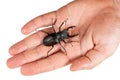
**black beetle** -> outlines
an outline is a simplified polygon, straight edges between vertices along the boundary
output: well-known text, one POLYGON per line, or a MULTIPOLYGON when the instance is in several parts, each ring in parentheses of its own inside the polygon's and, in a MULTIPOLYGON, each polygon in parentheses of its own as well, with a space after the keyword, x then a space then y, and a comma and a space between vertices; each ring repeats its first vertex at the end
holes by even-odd
POLYGON ((55 32, 50 34, 44 31, 42 31, 48 34, 43 40, 43 44, 46 46, 52 46, 52 48, 48 51, 47 56, 49 52, 53 49, 54 45, 59 43, 61 46, 65 51, 66 52, 65 48, 61 45, 61 41, 64 41, 62 42, 66 43, 65 40, 66 39, 79 35, 77 34, 73 35, 69 35, 68 31, 70 28, 74 28, 76 26, 71 26, 66 29, 65 29, 61 31, 61 29, 62 25, 67 21, 62 22, 62 23, 59 28, 59 32, 56 32, 53 25, 52 26, 53 31, 55 32))

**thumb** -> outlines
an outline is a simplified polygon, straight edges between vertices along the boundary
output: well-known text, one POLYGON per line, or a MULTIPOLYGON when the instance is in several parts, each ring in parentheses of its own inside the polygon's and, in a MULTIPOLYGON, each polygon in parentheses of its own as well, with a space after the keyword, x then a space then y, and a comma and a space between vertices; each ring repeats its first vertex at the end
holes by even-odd
POLYGON ((70 69, 72 71, 85 69, 89 69, 93 68, 100 63, 110 55, 106 55, 106 52, 105 54, 101 52, 98 50, 93 49, 88 52, 87 53, 87 54, 73 61, 71 66, 70 69))

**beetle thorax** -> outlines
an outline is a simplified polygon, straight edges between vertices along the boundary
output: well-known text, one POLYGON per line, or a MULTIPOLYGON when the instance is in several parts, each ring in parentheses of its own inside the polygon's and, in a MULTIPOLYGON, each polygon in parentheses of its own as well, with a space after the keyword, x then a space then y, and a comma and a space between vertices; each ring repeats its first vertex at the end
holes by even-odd
POLYGON ((68 38, 68 34, 67 30, 63 30, 63 31, 57 33, 56 38, 57 36, 56 40, 57 38, 60 42, 61 41, 68 38))

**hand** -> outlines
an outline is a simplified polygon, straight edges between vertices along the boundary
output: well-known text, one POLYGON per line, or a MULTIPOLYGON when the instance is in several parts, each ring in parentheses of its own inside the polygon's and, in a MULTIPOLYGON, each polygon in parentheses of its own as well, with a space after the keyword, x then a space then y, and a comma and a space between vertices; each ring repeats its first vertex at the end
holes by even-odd
MULTIPOLYGON (((94 67, 99 64, 108 57, 112 55, 119 44, 120 42, 120 18, 118 14, 120 14, 115 6, 115 4, 113 4, 112 0, 103 0, 105 1, 99 0, 76 0, 57 10, 37 17, 26 24, 22 29, 22 33, 24 34, 28 34, 37 29, 43 27, 52 25, 55 21, 55 27, 54 27, 57 32, 59 31, 59 27, 62 22, 68 18, 66 25, 62 25, 62 30, 67 28, 71 26, 77 26, 68 32, 70 35, 79 34, 79 36, 76 36, 69 39, 73 42, 69 43, 65 43, 67 44, 62 43, 67 53, 67 55, 64 50, 59 44, 55 45, 53 49, 47 54, 47 53, 51 48, 51 46, 49 47, 42 44, 42 42, 46 34, 40 31, 37 32, 27 37, 21 41, 12 46, 9 50, 9 51, 12 56, 7 62, 8 67, 13 68, 20 67, 21 65, 21 70, 22 74, 26 75, 30 75, 37 74, 43 72, 49 71, 71 64, 70 68, 72 71, 84 69, 90 69, 94 67)), ((45 29, 48 33, 52 33, 52 28, 48 28, 50 29, 45 29)))

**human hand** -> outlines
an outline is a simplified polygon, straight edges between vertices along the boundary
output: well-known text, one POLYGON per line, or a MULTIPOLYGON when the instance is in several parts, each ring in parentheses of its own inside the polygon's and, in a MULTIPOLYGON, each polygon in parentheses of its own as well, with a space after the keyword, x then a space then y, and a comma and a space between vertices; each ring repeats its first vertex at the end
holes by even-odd
MULTIPOLYGON (((55 23, 55 27, 54 27, 57 32, 59 31, 59 26, 62 22, 68 18, 66 25, 63 25, 62 30, 67 28, 70 26, 76 26, 75 29, 69 31, 70 36, 71 35, 78 34, 80 35, 69 39, 74 42, 64 44, 63 42, 62 44, 67 52, 67 54, 63 52, 65 51, 59 46, 61 45, 55 45, 53 49, 49 52, 48 56, 46 56, 48 51, 52 48, 50 47, 44 46, 42 43, 43 40, 46 35, 46 34, 40 31, 37 32, 27 37, 21 41, 12 46, 9 50, 9 51, 12 56, 7 62, 8 67, 13 68, 20 67, 21 65, 21 70, 22 74, 26 75, 30 75, 37 74, 43 72, 49 71, 65 66, 69 64, 72 64, 70 68, 72 71, 77 70, 86 69, 90 69, 94 67, 99 64, 108 57, 112 55, 119 44, 120 40, 120 18, 118 14, 120 14, 117 9, 114 5, 112 1, 113 0, 103 0, 105 1, 99 0, 76 0, 61 8, 56 11, 45 14, 37 17, 26 24, 22 29, 22 33, 24 34, 28 34, 37 29, 43 27, 52 25, 54 21, 55 23), (53 19, 53 22, 50 20, 53 19), (71 45, 72 43, 73 47, 71 45)), ((45 29, 46 32, 52 33, 52 29, 50 27, 49 29, 45 29)))

